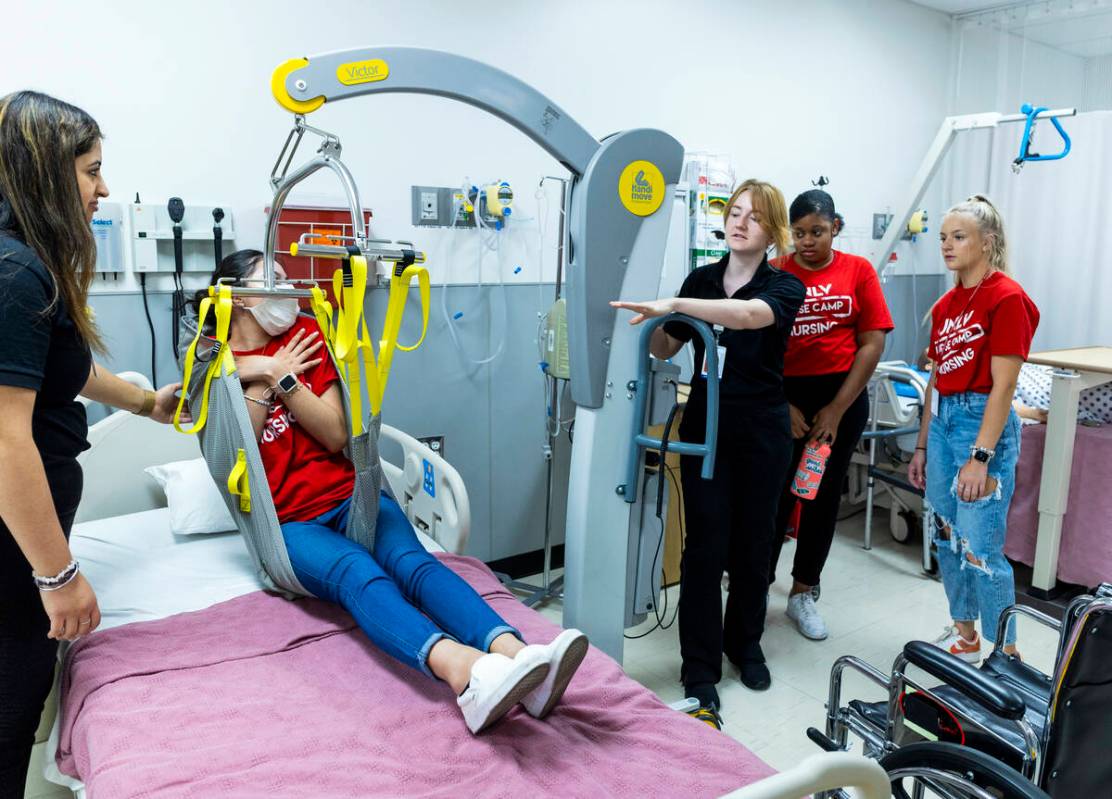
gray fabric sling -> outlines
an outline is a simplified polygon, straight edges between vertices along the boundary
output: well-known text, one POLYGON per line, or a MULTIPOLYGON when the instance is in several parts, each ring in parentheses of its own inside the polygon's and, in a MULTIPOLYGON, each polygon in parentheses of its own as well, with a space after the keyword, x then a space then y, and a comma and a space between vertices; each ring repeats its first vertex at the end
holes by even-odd
MULTIPOLYGON (((201 450, 209 470, 246 544, 265 586, 288 594, 312 596, 298 580, 290 562, 252 426, 238 373, 215 375, 210 385, 208 419, 199 433, 201 450), (251 512, 242 512, 239 498, 228 492, 227 480, 235 467, 240 449, 244 451, 251 497, 251 512)), ((382 481, 382 472, 379 452, 380 414, 366 420, 364 434, 351 438, 345 452, 355 467, 352 504, 345 536, 373 552, 382 481)), ((197 341, 196 363, 187 390, 189 408, 200 409, 206 373, 215 339, 202 335, 197 341)), ((182 359, 197 333, 197 317, 187 315, 182 321, 182 359)), ((347 390, 341 389, 347 430, 351 431, 351 410, 347 390)))

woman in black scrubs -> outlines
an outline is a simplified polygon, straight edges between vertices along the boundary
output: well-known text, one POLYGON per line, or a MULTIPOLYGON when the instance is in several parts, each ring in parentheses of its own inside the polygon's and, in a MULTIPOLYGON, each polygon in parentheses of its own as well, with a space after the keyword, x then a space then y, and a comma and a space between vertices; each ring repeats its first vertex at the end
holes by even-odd
MULTIPOLYGON (((720 355, 720 409, 716 466, 711 481, 700 478, 701 460, 692 456, 680 459, 686 523, 679 612, 682 673, 686 696, 699 699, 698 718, 719 727, 717 689, 723 652, 738 667, 742 683, 754 690, 768 689, 771 679, 760 644, 767 602, 769 561, 773 541, 779 492, 790 464, 791 427, 782 374, 787 339, 805 291, 799 279, 768 264, 767 251, 774 245, 782 253, 788 244, 787 208, 779 188, 750 179, 739 186, 726 206, 724 226, 729 256, 689 273, 677 297, 641 303, 616 302, 611 305, 636 312, 630 324, 677 311, 702 320, 715 327, 720 355), (731 580, 723 623, 721 580, 724 567, 731 580)), ((672 321, 654 331, 651 344, 654 357, 672 358, 688 340, 693 342, 697 368, 680 430, 682 441, 701 442, 704 436, 707 398, 704 344, 687 324, 672 321)))
POLYGON ((96 629, 100 619, 95 594, 71 556, 67 539, 81 494, 82 472, 75 456, 88 447, 85 408, 74 400, 77 394, 167 422, 172 418, 175 384, 156 393, 139 389, 94 364, 90 351, 105 349, 85 304, 97 257, 90 224, 100 198, 109 195, 101 174, 101 133, 95 121, 84 111, 45 95, 23 91, 0 98, 0 342, 0 561, 0 797, 21 797, 36 728, 52 682, 58 640, 73 640, 96 629))

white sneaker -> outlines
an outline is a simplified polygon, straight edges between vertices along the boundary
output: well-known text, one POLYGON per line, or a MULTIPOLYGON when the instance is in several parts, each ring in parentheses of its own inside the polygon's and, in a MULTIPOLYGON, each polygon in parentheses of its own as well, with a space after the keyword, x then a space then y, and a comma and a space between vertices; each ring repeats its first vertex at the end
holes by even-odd
POLYGON ((471 733, 476 734, 500 719, 527 694, 543 682, 549 671, 548 660, 538 655, 519 656, 512 659, 501 654, 489 653, 479 658, 472 667, 468 688, 456 699, 471 733))
POLYGON ((828 630, 815 605, 815 599, 810 591, 790 596, 786 612, 787 616, 795 622, 800 633, 811 640, 822 640, 828 638, 828 630))
POLYGON ((550 666, 547 676, 539 686, 523 699, 522 703, 529 714, 536 718, 544 718, 560 700, 572 677, 583 660, 588 650, 588 637, 577 629, 563 630, 549 645, 528 645, 515 656, 519 658, 527 653, 534 654, 544 659, 550 666))
POLYGON ((981 643, 980 636, 976 632, 973 640, 968 640, 962 637, 956 626, 950 626, 944 629, 943 634, 932 642, 936 646, 949 652, 963 661, 973 664, 979 663, 981 659, 981 643))

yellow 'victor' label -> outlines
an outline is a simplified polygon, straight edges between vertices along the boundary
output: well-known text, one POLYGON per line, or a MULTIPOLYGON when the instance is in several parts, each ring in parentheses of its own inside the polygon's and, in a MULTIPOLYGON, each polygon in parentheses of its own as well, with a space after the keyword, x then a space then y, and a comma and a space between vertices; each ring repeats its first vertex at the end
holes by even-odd
POLYGON ((344 63, 337 68, 337 78, 343 85, 354 85, 385 80, 389 74, 389 68, 386 62, 380 59, 344 63))

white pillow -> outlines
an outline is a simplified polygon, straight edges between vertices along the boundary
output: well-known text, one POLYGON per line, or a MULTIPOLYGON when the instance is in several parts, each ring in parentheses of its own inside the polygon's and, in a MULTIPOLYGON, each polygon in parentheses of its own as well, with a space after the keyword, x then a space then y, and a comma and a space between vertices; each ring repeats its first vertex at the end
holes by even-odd
POLYGON ((164 489, 170 512, 170 524, 172 532, 179 535, 195 535, 236 531, 237 527, 228 510, 217 486, 211 476, 202 457, 190 460, 178 461, 143 469, 164 489))

